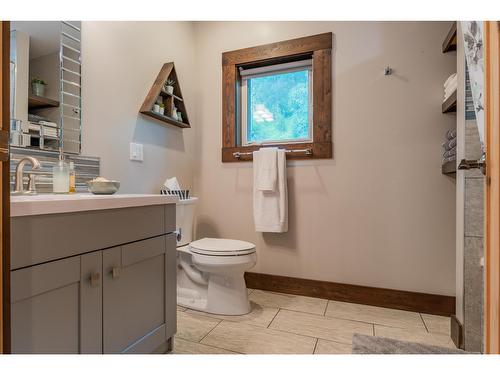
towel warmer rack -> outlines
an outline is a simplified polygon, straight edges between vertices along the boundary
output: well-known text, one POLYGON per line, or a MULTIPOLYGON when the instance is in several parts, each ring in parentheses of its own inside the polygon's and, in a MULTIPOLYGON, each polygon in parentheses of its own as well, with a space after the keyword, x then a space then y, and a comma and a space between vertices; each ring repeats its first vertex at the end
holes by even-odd
MULTIPOLYGON (((285 153, 305 153, 305 155, 310 156, 314 153, 313 152, 311 148, 308 148, 304 149, 287 149, 286 148, 285 153)), ((243 156, 252 156, 253 154, 253 152, 234 152, 232 156, 238 159, 239 159, 243 156)))

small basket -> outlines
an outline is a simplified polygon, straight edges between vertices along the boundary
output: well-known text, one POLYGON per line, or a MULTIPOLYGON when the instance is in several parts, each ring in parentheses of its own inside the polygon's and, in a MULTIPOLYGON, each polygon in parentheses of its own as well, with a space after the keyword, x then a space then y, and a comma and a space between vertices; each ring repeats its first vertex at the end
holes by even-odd
POLYGON ((189 199, 190 190, 177 190, 161 189, 161 194, 164 195, 176 196, 179 197, 180 200, 184 200, 189 199))

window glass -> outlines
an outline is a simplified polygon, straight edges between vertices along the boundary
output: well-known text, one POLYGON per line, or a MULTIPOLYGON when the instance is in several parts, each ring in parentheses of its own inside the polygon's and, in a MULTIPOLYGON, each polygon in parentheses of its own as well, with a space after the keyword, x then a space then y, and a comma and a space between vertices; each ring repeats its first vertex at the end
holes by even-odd
POLYGON ((312 137, 310 133, 311 101, 311 89, 310 85, 311 73, 309 67, 299 70, 287 71, 246 78, 247 93, 246 98, 246 114, 246 143, 256 143, 278 141, 297 141, 308 140, 312 137))

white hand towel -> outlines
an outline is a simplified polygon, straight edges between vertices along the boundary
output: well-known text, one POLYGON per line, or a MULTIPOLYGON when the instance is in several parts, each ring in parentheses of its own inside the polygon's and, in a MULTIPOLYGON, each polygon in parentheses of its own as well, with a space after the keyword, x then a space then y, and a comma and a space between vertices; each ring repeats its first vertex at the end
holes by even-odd
POLYGON ((277 148, 273 147, 274 148, 261 148, 260 150, 253 152, 253 167, 256 172, 256 177, 254 184, 259 191, 276 191, 276 182, 278 177, 277 166, 277 148))
POLYGON ((271 232, 282 233, 288 231, 288 205, 287 188, 286 165, 286 156, 284 150, 277 150, 277 178, 275 191, 263 191, 258 189, 256 184, 258 173, 254 160, 254 218, 255 228, 257 232, 271 232))

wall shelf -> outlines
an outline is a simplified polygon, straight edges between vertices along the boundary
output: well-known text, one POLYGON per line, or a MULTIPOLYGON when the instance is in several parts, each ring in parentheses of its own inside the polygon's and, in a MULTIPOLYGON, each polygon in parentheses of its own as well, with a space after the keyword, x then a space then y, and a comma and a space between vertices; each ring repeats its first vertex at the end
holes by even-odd
POLYGON ((57 108, 60 104, 59 101, 51 99, 44 97, 38 96, 31 94, 29 94, 28 101, 28 108, 31 109, 53 108, 57 108))
POLYGON ((176 120, 173 118, 163 115, 160 114, 153 111, 146 111, 144 112, 140 112, 143 114, 152 117, 156 119, 181 128, 190 128, 190 125, 176 120))
POLYGON ((442 103, 442 113, 449 113, 456 112, 457 102, 457 91, 454 91, 447 100, 442 103))
POLYGON ((141 114, 154 118, 164 123, 182 128, 190 128, 189 119, 185 105, 175 67, 173 62, 169 62, 164 64, 152 86, 140 109, 141 114), (165 115, 153 111, 153 107, 159 97, 162 97, 165 108, 165 115), (172 94, 167 93, 164 89, 164 84, 169 79, 176 81, 173 85, 174 89, 172 94), (178 112, 181 112, 183 121, 179 121, 173 116, 174 106, 178 112))
POLYGON ((160 93, 161 96, 166 97, 170 97, 174 98, 174 99, 179 101, 183 101, 184 100, 180 97, 173 94, 170 94, 165 91, 162 89, 160 93))
POLYGON ((444 162, 446 163, 442 164, 442 174, 448 175, 452 175, 456 174, 456 160, 451 160, 453 161, 444 162))
POLYGON ((449 31, 442 45, 442 52, 444 53, 452 51, 455 51, 457 47, 457 22, 453 22, 449 31))

